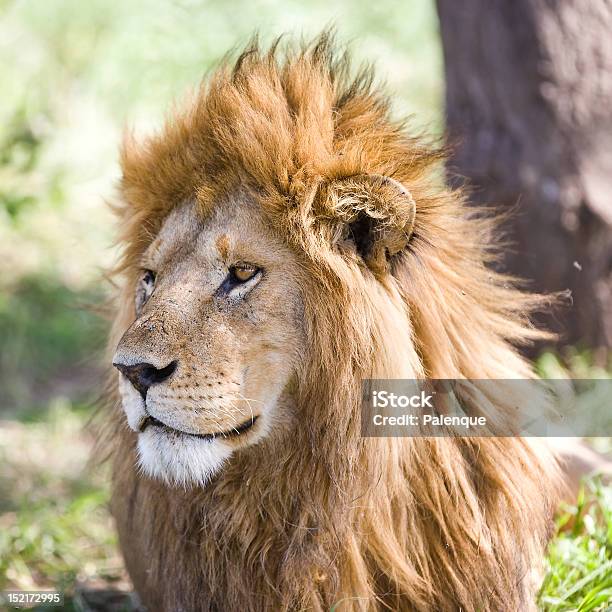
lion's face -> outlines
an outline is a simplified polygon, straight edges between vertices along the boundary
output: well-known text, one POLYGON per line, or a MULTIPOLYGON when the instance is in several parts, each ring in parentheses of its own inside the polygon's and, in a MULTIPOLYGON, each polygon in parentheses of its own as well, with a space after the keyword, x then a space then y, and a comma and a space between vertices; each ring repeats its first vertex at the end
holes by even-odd
POLYGON ((288 415, 283 414, 283 394, 300 364, 304 339, 299 267, 292 252, 268 231, 260 211, 245 196, 223 207, 223 215, 213 214, 203 221, 192 201, 172 211, 141 260, 141 274, 133 290, 137 317, 121 339, 112 361, 119 371, 119 390, 129 426, 138 434, 139 463, 144 472, 172 483, 203 483, 220 468, 236 449, 257 443, 288 415))

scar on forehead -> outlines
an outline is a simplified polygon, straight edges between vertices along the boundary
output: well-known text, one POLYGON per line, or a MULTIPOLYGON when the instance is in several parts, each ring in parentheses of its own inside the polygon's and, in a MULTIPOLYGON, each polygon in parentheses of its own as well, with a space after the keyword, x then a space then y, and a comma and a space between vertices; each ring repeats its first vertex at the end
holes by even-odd
POLYGON ((228 257, 230 244, 229 237, 225 234, 221 234, 217 239, 215 244, 222 258, 224 259, 228 257))

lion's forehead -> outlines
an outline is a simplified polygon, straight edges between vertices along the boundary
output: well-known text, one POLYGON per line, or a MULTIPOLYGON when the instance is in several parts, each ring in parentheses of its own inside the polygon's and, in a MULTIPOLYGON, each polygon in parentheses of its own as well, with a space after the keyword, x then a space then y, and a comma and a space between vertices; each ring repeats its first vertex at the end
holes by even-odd
POLYGON ((240 193, 220 199, 215 205, 206 209, 195 198, 187 200, 176 206, 165 218, 156 236, 144 253, 142 259, 142 267, 155 269, 169 264, 180 265, 195 257, 202 264, 229 265, 240 260, 248 261, 252 258, 258 260, 250 262, 265 265, 271 261, 280 259, 287 261, 291 256, 286 245, 275 236, 261 209, 254 200, 240 193))
POLYGON ((173 208, 164 220, 157 235, 146 251, 144 257, 145 261, 160 261, 176 250, 183 244, 187 242, 193 242, 202 230, 202 221, 198 217, 196 210, 196 201, 191 199, 183 202, 173 208))

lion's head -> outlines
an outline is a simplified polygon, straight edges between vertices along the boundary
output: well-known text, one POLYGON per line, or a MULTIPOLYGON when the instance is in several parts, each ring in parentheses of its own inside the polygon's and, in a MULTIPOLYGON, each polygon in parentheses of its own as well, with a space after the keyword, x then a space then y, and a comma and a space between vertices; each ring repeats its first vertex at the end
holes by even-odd
MULTIPOLYGON (((138 261, 134 297, 134 321, 120 339, 112 362, 119 371, 119 389, 129 425, 138 435, 140 464, 146 473, 180 484, 204 483, 235 450, 256 443, 275 430, 295 426, 299 416, 291 408, 290 389, 308 369, 311 349, 307 344, 308 324, 305 318, 304 292, 320 292, 320 278, 300 249, 281 238, 255 193, 236 184, 233 189, 209 203, 210 213, 202 214, 203 202, 195 197, 179 204, 167 215, 154 239, 147 245, 138 261)), ((372 274, 384 272, 391 258, 405 247, 411 234, 416 204, 406 188, 392 178, 373 174, 356 176, 319 184, 316 196, 334 204, 321 247, 350 291, 369 292, 368 282, 358 282, 369 265, 372 274)))
POLYGON ((439 167, 443 151, 408 134, 366 72, 350 80, 345 61, 335 61, 327 36, 313 45, 291 52, 281 62, 276 47, 266 54, 249 48, 232 67, 223 65, 159 134, 139 143, 127 136, 123 149, 120 215, 124 253, 120 267, 121 287, 112 341, 121 409, 116 420, 113 504, 130 573, 153 609, 189 609, 325 609, 344 596, 384 602, 392 609, 477 609, 487 600, 491 609, 522 608, 529 591, 525 577, 539 554, 549 524, 550 468, 523 439, 362 438, 360 434, 361 381, 368 378, 521 378, 532 374, 513 346, 536 336, 526 315, 539 300, 514 289, 511 280, 490 270, 492 222, 464 204, 462 193, 443 184, 439 167))
POLYGON ((139 265, 140 273, 134 289, 135 319, 120 341, 112 362, 121 371, 119 387, 128 423, 138 435, 140 464, 147 473, 181 483, 204 483, 235 450, 254 443, 292 416, 283 410, 282 395, 300 366, 304 348, 303 304, 300 295, 300 265, 293 252, 274 235, 249 194, 230 194, 218 213, 203 218, 195 198, 177 207, 164 221, 154 241, 145 250, 139 265))
MULTIPOLYGON (((346 126, 324 106, 332 103, 333 84, 328 82, 298 114, 311 142, 299 151, 299 136, 288 129, 292 111, 284 100, 285 116, 269 112, 278 97, 299 96, 280 83, 270 92, 268 80, 272 66, 259 65, 247 74, 220 75, 200 100, 198 112, 208 116, 193 134, 210 144, 199 159, 158 150, 181 124, 168 126, 169 134, 137 153, 128 142, 124 157, 124 189, 129 225, 136 216, 142 224, 131 237, 126 294, 131 322, 119 342, 112 362, 119 371, 119 388, 128 423, 138 435, 139 461, 145 472, 179 484, 203 483, 236 451, 301 421, 288 393, 310 376, 333 347, 360 346, 379 317, 401 334, 411 327, 397 289, 388 283, 389 272, 407 246, 415 225, 416 203, 407 181, 401 182, 401 170, 391 159, 364 165, 364 152, 394 134, 359 135, 359 117, 346 116, 346 126), (173 172, 189 171, 171 182, 184 181, 173 195, 160 192, 163 171, 173 172), (342 338, 336 322, 354 308, 357 330, 342 338), (376 312, 378 300, 395 293, 395 314, 376 312), (248 115, 231 121, 216 115, 220 104, 228 112, 248 115), (329 322, 321 312, 340 297, 329 322), (252 123, 240 128, 250 114, 252 123), (351 139, 339 137, 345 130, 351 139)), ((325 42, 311 54, 313 61, 295 64, 293 77, 306 81, 325 68, 325 42)), ((404 374, 414 375, 418 359, 403 360, 404 374)), ((409 336, 402 356, 416 352, 409 336)))

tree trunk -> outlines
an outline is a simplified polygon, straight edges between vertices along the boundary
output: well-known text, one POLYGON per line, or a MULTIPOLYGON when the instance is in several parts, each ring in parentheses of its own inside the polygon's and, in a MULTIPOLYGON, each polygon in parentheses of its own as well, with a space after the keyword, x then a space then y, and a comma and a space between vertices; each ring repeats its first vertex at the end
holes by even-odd
POLYGON ((531 281, 529 287, 542 293, 570 289, 573 302, 545 321, 548 327, 562 334, 561 343, 583 343, 591 347, 612 347, 612 0, 437 0, 445 58, 447 123, 450 142, 457 144, 449 170, 467 178, 474 188, 473 202, 512 207, 514 212, 507 228, 511 246, 505 258, 505 270, 531 281))

